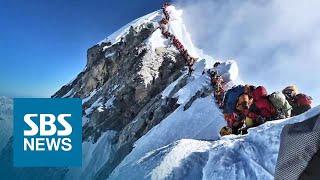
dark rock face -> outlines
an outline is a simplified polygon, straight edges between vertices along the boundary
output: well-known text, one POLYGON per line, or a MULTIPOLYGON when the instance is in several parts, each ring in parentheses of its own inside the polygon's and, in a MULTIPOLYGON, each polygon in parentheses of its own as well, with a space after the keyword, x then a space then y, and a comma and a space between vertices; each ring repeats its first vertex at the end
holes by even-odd
MULTIPOLYGON (((93 140, 95 142, 101 137, 102 133, 111 130, 116 130, 118 134, 113 142, 114 146, 111 157, 95 177, 105 180, 112 171, 133 148, 133 143, 160 122, 178 107, 177 100, 171 96, 163 98, 160 93, 171 83, 181 76, 184 65, 184 60, 180 54, 175 51, 165 48, 158 48, 154 50, 145 43, 147 38, 156 30, 151 23, 135 27, 131 27, 127 35, 122 38, 119 42, 113 44, 109 43, 104 43, 96 45, 88 50, 86 69, 78 75, 76 79, 69 84, 64 86, 52 96, 54 98, 67 97, 78 97, 83 99, 83 117, 89 119, 83 126, 83 141, 93 140)), ((186 77, 178 81, 178 86, 183 87, 186 83, 186 77)), ((175 89, 172 91, 177 91, 180 89, 175 89)))

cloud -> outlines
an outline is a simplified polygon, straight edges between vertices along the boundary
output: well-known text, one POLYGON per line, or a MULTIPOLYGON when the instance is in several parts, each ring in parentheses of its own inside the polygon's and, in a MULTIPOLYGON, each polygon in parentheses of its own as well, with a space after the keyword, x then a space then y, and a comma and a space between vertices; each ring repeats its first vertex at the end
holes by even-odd
POLYGON ((178 0, 174 3, 184 10, 184 20, 195 44, 202 49, 208 54, 218 59, 235 59, 239 63, 242 79, 249 83, 266 86, 270 91, 281 90, 287 85, 292 84, 297 84, 301 91, 311 95, 319 105, 320 101, 320 15, 318 9, 320 6, 320 1, 316 0, 309 0, 308 2, 296 0, 283 0, 279 1, 273 0, 243 1, 219 0, 178 0))

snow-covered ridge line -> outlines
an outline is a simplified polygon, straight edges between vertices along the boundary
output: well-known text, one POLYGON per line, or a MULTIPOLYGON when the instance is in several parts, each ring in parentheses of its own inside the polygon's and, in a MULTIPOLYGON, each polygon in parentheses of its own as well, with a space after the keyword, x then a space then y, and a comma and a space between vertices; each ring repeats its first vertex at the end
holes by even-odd
POLYGON ((154 24, 155 25, 157 24, 161 17, 161 11, 159 10, 154 12, 153 12, 132 21, 126 25, 122 27, 118 30, 110 35, 109 36, 98 43, 100 45, 103 43, 111 42, 111 45, 120 41, 121 37, 123 37, 128 33, 131 26, 134 27, 136 27, 146 22, 149 22, 154 24))
POLYGON ((182 18, 183 10, 178 10, 174 7, 176 6, 170 5, 172 6, 168 6, 166 9, 168 12, 170 17, 168 25, 168 31, 174 35, 182 44, 188 51, 189 54, 193 57, 199 57, 199 53, 197 49, 194 45, 191 39, 191 37, 187 30, 182 18))
MULTIPOLYGON (((103 143, 108 147, 112 143, 112 151, 119 154, 114 154, 114 156, 107 156, 103 160, 105 164, 101 167, 95 166, 94 172, 89 168, 82 168, 79 172, 83 174, 90 174, 83 177, 87 178, 96 173, 95 175, 105 177, 104 171, 109 168, 112 170, 119 162, 115 162, 114 166, 109 164, 119 160, 115 159, 119 156, 123 156, 120 160, 129 153, 132 147, 132 144, 146 132, 154 126, 152 121, 146 128, 140 123, 146 123, 145 121, 144 114, 148 114, 157 110, 159 110, 155 116, 161 115, 159 117, 155 117, 153 121, 161 121, 162 116, 167 116, 168 111, 172 112, 176 107, 171 110, 164 103, 172 102, 162 99, 158 101, 164 104, 158 105, 157 95, 155 93, 149 96, 153 96, 156 101, 152 107, 148 107, 148 105, 145 105, 148 112, 139 114, 132 119, 137 121, 136 122, 125 124, 125 128, 121 130, 122 122, 114 122, 110 119, 113 118, 112 113, 117 113, 116 110, 110 114, 108 110, 113 111, 112 107, 118 110, 123 107, 125 107, 123 101, 125 100, 126 104, 129 104, 126 99, 121 99, 120 94, 123 95, 135 98, 134 94, 132 95, 127 91, 121 91, 125 89, 127 84, 117 84, 117 82, 122 83, 122 81, 107 81, 111 83, 101 90, 97 89, 90 90, 84 94, 81 94, 83 98, 84 110, 86 114, 83 118, 83 125, 90 128, 85 133, 89 134, 87 140, 83 144, 83 146, 91 146, 93 153, 97 148, 96 143, 101 143, 101 148, 103 143), (120 137, 116 136, 114 140, 109 139, 100 141, 104 136, 103 134, 106 128, 119 128, 117 133, 120 137), (88 144, 89 139, 94 137, 94 142, 88 144), (140 133, 141 130, 146 130, 140 135, 136 135, 132 133, 140 133), (123 152, 124 150, 119 148, 129 149, 128 152, 123 152), (93 130, 88 126, 93 124, 93 130), (113 88, 117 89, 116 91, 110 90, 113 88), (105 129, 102 129, 102 123, 105 129), (126 145, 127 141, 130 145, 126 145), (122 137, 128 138, 128 140, 123 138, 122 137), (121 125, 118 127, 117 123, 121 125)), ((107 50, 108 53, 104 53, 104 58, 105 57, 116 51, 115 55, 119 59, 112 61, 117 58, 110 58, 109 61, 100 61, 102 62, 113 63, 117 64, 119 62, 132 59, 131 55, 137 58, 135 62, 139 62, 142 60, 142 70, 132 71, 132 73, 136 73, 138 74, 143 71, 143 68, 146 68, 146 77, 142 77, 144 83, 153 80, 158 77, 155 75, 162 72, 163 67, 167 69, 164 73, 168 73, 160 80, 161 84, 160 88, 164 89, 164 83, 168 84, 181 73, 180 71, 183 67, 183 59, 175 53, 174 49, 169 47, 157 26, 162 17, 160 10, 133 21, 108 37, 104 42, 108 42, 111 41, 111 43, 101 44, 99 51, 102 52, 114 43, 118 43, 121 39, 125 41, 125 44, 119 43, 107 50), (134 47, 142 46, 147 52, 145 56, 141 51, 130 54, 131 53, 126 53, 132 46, 131 42, 136 44, 134 47), (144 35, 143 30, 150 29, 147 25, 154 24, 154 26, 148 34, 144 35), (141 53, 143 59, 142 59, 136 55, 141 53), (117 50, 125 52, 119 55, 117 50), (132 35, 131 33, 131 27, 134 27, 132 35), (168 60, 171 64, 164 62, 164 60, 168 60), (152 72, 148 69, 152 67, 152 72), (168 74, 173 74, 168 78, 168 74)), ((99 161, 107 152, 103 151, 104 154, 93 154, 89 153, 92 162, 99 161)), ((73 176, 75 172, 73 171, 68 171, 67 177, 73 176)), ((129 67, 124 66, 126 73, 130 71, 129 67)), ((203 122, 203 128, 207 128, 207 124, 203 122)), ((87 154, 84 154, 84 158, 86 159, 87 154)), ((196 74, 201 74, 202 70, 200 71, 196 74)), ((205 81, 205 77, 203 77, 202 82, 205 81)), ((128 118, 128 121, 130 121, 129 117, 125 117, 124 119, 128 118)), ((132 107, 126 107, 126 109, 130 109, 132 107)), ((112 73, 116 75, 117 71, 112 73)), ((123 71, 120 67, 118 70, 123 71)), ((188 95, 192 96, 193 92, 188 95)), ((82 177, 74 177, 77 179, 82 177)))

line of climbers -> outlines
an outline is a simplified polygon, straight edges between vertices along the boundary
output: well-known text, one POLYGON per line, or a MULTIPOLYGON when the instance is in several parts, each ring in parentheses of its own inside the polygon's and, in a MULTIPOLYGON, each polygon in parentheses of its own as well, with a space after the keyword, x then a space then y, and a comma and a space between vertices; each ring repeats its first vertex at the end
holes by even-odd
POLYGON ((258 126, 268 121, 287 118, 301 114, 305 112, 311 108, 312 100, 310 96, 300 93, 295 85, 287 87, 280 92, 275 92, 269 95, 268 94, 266 89, 262 86, 244 85, 246 86, 241 85, 235 86, 225 92, 224 85, 229 82, 225 82, 215 69, 222 63, 218 62, 214 64, 213 71, 209 71, 214 91, 214 96, 219 108, 223 110, 224 117, 227 122, 227 126, 223 127, 220 132, 221 136, 232 134, 246 134, 248 128, 258 126))
POLYGON ((164 3, 162 9, 164 16, 164 17, 159 23, 162 35, 167 39, 171 40, 170 41, 177 49, 184 58, 188 67, 189 76, 193 71, 193 69, 192 67, 194 64, 196 60, 196 58, 192 57, 184 47, 183 45, 176 36, 169 32, 168 28, 168 24, 170 19, 169 12, 168 14, 167 7, 171 5, 168 3, 164 3))

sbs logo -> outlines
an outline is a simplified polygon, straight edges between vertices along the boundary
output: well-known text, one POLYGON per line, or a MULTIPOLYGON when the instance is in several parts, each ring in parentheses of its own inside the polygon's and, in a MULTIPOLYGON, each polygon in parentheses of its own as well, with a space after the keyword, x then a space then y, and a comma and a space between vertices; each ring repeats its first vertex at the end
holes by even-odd
POLYGON ((55 125, 56 117, 52 114, 27 114, 24 117, 25 123, 32 129, 28 130, 24 130, 24 151, 46 151, 44 150, 53 151, 59 151, 57 150, 70 151, 72 148, 72 143, 71 138, 67 137, 72 133, 72 127, 65 118, 67 117, 71 117, 71 114, 62 114, 58 115, 57 119, 60 124, 64 127, 64 130, 57 130, 57 126, 55 125), (40 129, 37 125, 31 118, 38 118, 39 116, 40 129), (38 133, 40 137, 34 138, 38 133), (57 139, 54 135, 58 135, 57 139), (48 127, 50 129, 45 129, 48 127))
POLYGON ((81 99, 71 99, 67 98, 63 99, 37 98, 18 98, 14 100, 14 167, 80 167, 82 162, 81 157, 81 145, 82 137, 81 114, 82 110, 81 105, 81 99))

